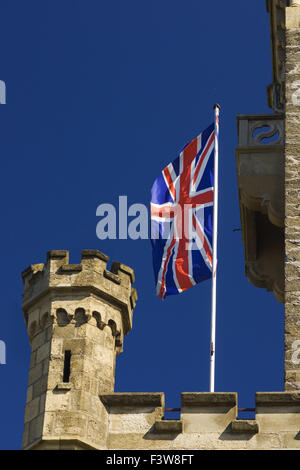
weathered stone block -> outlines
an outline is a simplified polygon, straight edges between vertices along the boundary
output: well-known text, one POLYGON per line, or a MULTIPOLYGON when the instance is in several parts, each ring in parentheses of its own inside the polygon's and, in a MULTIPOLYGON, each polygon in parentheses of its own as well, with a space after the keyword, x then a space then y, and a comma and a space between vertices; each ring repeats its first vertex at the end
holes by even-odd
POLYGON ((256 420, 249 420, 245 419, 243 420, 236 420, 232 421, 231 428, 232 426, 232 432, 238 434, 255 434, 259 432, 259 428, 258 424, 256 420))
POLYGON ((60 436, 60 439, 64 439, 64 437, 72 435, 75 436, 86 436, 87 428, 87 417, 80 413, 63 411, 65 412, 56 413, 55 418, 55 427, 54 431, 57 436, 60 436))
POLYGON ((23 449, 26 448, 29 442, 29 422, 27 422, 26 424, 25 422, 23 435, 22 442, 22 447, 23 449))
POLYGON ((90 418, 89 420, 88 418, 87 429, 87 439, 92 442, 98 443, 98 442, 102 443, 106 448, 107 430, 107 422, 102 422, 98 421, 95 419, 90 418))
POLYGON ((32 400, 33 396, 33 386, 31 385, 32 386, 28 386, 27 392, 27 396, 26 403, 30 402, 32 400))
POLYGON ((52 391, 47 391, 46 398, 46 411, 57 411, 61 412, 66 411, 70 409, 70 392, 66 391, 58 391, 54 390, 52 391))
POLYGON ((39 412, 39 397, 36 397, 28 403, 26 404, 25 409, 25 423, 32 420, 33 419, 38 416, 39 412))
POLYGON ((50 356, 51 342, 49 341, 45 343, 37 349, 37 359, 36 357, 37 363, 38 363, 42 361, 50 356))
POLYGON ((39 363, 31 369, 30 368, 29 374, 28 385, 30 385, 32 384, 41 378, 43 374, 43 367, 42 363, 39 363))
POLYGON ((29 442, 33 442, 42 437, 43 429, 44 415, 42 414, 31 421, 30 420, 29 429, 29 442))
POLYGON ((34 351, 41 347, 45 343, 46 335, 45 331, 41 331, 41 332, 37 334, 32 338, 31 343, 32 350, 34 351))
POLYGON ((181 417, 183 424, 184 433, 223 432, 227 427, 237 416, 237 395, 234 393, 210 393, 200 392, 198 393, 182 393, 181 398, 182 405, 181 408, 181 417))
POLYGON ((182 433, 183 429, 182 421, 180 420, 157 420, 155 423, 155 433, 158 434, 167 434, 171 440, 172 439, 173 439, 175 434, 176 435, 182 433))
MULTIPOLYGON (((61 338, 53 338, 51 342, 51 359, 54 358, 61 358, 63 355, 63 339, 61 338)), ((67 347, 66 349, 68 349, 67 347)))
POLYGON ((37 397, 46 392, 47 388, 48 377, 47 376, 43 376, 43 377, 33 384, 33 398, 37 397))

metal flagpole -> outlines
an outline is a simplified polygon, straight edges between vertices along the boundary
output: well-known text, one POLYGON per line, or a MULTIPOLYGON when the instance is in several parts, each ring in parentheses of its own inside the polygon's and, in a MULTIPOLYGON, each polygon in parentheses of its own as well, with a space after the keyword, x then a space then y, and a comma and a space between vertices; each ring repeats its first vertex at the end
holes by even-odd
POLYGON ((217 228, 218 220, 218 150, 219 122, 219 116, 220 106, 217 104, 214 105, 215 115, 215 139, 214 162, 214 184, 213 207, 213 240, 212 279, 211 313, 211 335, 210 358, 210 392, 214 392, 215 388, 215 349, 216 327, 216 287, 217 265, 217 240, 218 226, 217 228))

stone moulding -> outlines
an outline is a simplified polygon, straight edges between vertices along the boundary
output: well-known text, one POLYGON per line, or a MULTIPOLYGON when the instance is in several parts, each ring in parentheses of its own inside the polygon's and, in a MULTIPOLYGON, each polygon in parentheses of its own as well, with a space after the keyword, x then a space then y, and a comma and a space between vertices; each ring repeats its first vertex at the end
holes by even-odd
POLYGON ((81 251, 82 255, 82 259, 90 259, 97 258, 105 262, 106 262, 109 260, 109 256, 103 253, 98 250, 94 249, 85 249, 81 251))
POLYGON ((157 420, 155 423, 155 432, 158 434, 165 434, 163 433, 170 434, 178 434, 182 433, 183 429, 183 425, 182 421, 178 420, 157 420))
POLYGON ((238 434, 257 434, 259 431, 259 426, 256 420, 233 420, 231 426, 232 432, 238 434))
POLYGON ((55 390, 60 391, 68 391, 72 389, 72 383, 68 382, 60 382, 60 384, 59 382, 55 388, 55 390))
POLYGON ((218 406, 237 406, 237 393, 225 392, 183 392, 181 395, 181 403, 182 407, 192 407, 211 406, 209 405, 218 406))
POLYGON ((28 448, 24 448, 23 450, 79 450, 102 450, 102 448, 96 448, 95 444, 84 439, 80 435, 76 438, 68 439, 58 439, 54 438, 42 439, 37 440, 35 443, 31 444, 28 448))
POLYGON ((255 396, 256 407, 263 406, 279 406, 283 405, 288 406, 288 405, 293 406, 298 405, 300 410, 300 391, 298 392, 257 392, 255 396))
POLYGON ((129 407, 144 408, 142 407, 161 408, 164 412, 165 404, 164 393, 154 392, 156 393, 146 393, 142 392, 128 393, 121 393, 105 394, 101 394, 100 399, 104 405, 110 409, 116 408, 129 407))
POLYGON ((80 264, 66 264, 61 266, 59 271, 62 273, 67 272, 78 272, 82 271, 82 265, 80 264))

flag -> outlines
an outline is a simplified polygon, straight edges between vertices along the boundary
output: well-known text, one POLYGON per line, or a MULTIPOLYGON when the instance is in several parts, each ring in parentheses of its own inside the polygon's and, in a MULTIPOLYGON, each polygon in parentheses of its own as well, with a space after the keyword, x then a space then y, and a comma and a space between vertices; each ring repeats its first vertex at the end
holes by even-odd
POLYGON ((178 294, 207 279, 211 278, 212 274, 213 203, 214 183, 214 160, 215 132, 218 136, 218 118, 216 124, 212 124, 186 146, 175 160, 164 168, 153 184, 151 192, 151 237, 153 261, 157 295, 162 299, 169 295, 178 294))

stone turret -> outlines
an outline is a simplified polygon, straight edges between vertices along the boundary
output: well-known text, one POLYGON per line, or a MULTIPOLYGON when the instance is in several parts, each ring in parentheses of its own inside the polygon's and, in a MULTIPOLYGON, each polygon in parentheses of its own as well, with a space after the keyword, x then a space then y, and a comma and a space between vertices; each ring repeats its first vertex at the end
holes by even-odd
POLYGON ((25 414, 25 426, 23 440, 23 448, 67 449, 84 448, 105 448, 107 436, 107 412, 98 395, 114 392, 115 366, 116 356, 123 351, 123 337, 131 330, 133 310, 137 299, 136 289, 131 286, 134 281, 134 273, 132 269, 120 263, 112 262, 111 270, 107 270, 108 257, 97 250, 82 250, 81 264, 69 264, 69 251, 61 250, 48 251, 46 264, 32 265, 23 272, 24 291, 22 307, 32 349, 25 414))

